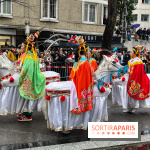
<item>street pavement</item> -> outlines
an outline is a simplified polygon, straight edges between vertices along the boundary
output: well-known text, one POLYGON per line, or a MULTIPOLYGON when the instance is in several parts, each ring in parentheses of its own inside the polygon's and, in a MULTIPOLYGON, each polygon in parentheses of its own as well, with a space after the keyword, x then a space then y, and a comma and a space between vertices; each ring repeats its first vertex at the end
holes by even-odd
MULTIPOLYGON (((4 116, 0 116, 0 149, 6 147, 17 149, 18 148, 25 148, 43 146, 61 144, 78 142, 83 141, 88 141, 88 132, 83 130, 74 130, 68 135, 64 135, 60 132, 55 132, 48 129, 47 128, 46 119, 45 121, 44 116, 42 112, 34 112, 33 117, 33 121, 31 122, 18 122, 17 119, 16 114, 12 115, 4 116)), ((111 97, 109 97, 108 104, 109 122, 138 122, 141 126, 142 134, 149 134, 150 128, 150 108, 145 109, 143 108, 139 109, 137 112, 133 113, 124 113, 122 112, 122 108, 117 106, 112 106, 111 97)))
POLYGON ((149 43, 145 40, 142 41, 140 40, 139 39, 137 43, 133 37, 132 37, 131 41, 126 40, 125 44, 124 44, 128 49, 129 52, 131 50, 133 46, 142 45, 148 49, 150 50, 150 43, 149 43))

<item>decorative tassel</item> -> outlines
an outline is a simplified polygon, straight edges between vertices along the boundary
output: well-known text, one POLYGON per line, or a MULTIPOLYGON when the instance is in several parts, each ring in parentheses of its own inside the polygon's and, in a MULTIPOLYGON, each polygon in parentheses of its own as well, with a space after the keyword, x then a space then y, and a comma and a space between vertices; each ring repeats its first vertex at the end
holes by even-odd
POLYGON ((47 85, 51 82, 47 81, 46 84, 47 85))
POLYGON ((2 87, 1 82, 0 84, 0 90, 2 87))
POLYGON ((61 96, 60 100, 63 101, 65 101, 65 95, 61 96))
POLYGON ((103 93, 105 92, 105 88, 103 87, 101 87, 100 92, 103 93))
POLYGON ((47 95, 45 99, 50 101, 51 98, 50 95, 47 95))
POLYGON ((9 80, 9 82, 14 82, 14 78, 12 76, 9 80))
POLYGON ((125 81, 125 77, 122 77, 122 81, 124 82, 125 81))

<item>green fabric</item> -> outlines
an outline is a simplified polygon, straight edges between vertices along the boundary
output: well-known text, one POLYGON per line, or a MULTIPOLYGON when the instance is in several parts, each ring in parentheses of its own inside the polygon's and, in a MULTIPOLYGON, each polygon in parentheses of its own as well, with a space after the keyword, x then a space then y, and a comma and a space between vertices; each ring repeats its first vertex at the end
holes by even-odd
POLYGON ((19 91, 21 96, 26 99, 35 100, 40 98, 44 95, 43 94, 45 88, 46 82, 45 76, 40 72, 39 62, 38 58, 36 61, 34 58, 34 56, 32 52, 27 52, 26 57, 25 55, 25 60, 22 66, 21 67, 21 72, 19 76, 19 85, 18 83, 19 91))
POLYGON ((32 111, 31 113, 27 112, 23 112, 23 114, 27 117, 32 117, 32 111))

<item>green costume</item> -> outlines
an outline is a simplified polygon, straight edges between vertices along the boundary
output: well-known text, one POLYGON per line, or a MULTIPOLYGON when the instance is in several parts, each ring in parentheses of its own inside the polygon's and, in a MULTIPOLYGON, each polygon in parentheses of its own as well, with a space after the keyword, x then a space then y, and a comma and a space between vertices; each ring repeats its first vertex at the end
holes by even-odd
POLYGON ((39 62, 38 58, 35 58, 34 54, 30 51, 28 51, 24 57, 21 68, 21 72, 19 76, 19 86, 18 84, 20 94, 23 98, 31 100, 35 100, 41 98, 45 89, 46 81, 45 77, 40 71, 39 62))

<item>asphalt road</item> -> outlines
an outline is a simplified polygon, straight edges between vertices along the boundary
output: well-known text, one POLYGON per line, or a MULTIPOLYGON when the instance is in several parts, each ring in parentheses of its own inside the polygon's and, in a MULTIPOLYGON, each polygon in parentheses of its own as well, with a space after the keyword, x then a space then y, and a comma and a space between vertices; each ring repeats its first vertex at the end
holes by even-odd
MULTIPOLYGON (((48 129, 47 128, 46 120, 45 120, 42 112, 34 112, 33 117, 33 121, 31 122, 18 122, 17 119, 16 115, 0 116, 0 148, 5 145, 9 147, 13 146, 15 148, 25 148, 37 146, 55 145, 58 144, 70 143, 89 140, 87 137, 87 131, 81 130, 74 130, 68 135, 64 135, 60 132, 55 132, 48 129)), ((136 112, 134 114, 130 113, 123 113, 121 107, 112 106, 111 104, 111 100, 108 100, 108 102, 109 122, 127 122, 125 121, 134 122, 138 122, 141 126, 142 134, 144 133, 149 134, 150 128, 150 108, 148 109, 140 109, 136 112)))

